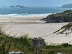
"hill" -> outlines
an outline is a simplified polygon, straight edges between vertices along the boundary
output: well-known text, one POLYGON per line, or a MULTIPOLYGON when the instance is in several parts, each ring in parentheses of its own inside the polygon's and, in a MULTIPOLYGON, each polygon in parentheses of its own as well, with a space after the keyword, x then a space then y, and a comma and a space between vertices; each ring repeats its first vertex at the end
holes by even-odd
POLYGON ((61 13, 53 14, 52 14, 41 20, 47 21, 45 22, 47 23, 56 23, 67 22, 71 22, 72 20, 72 10, 67 10, 61 13))
POLYGON ((67 5, 63 5, 62 8, 72 8, 72 4, 65 4, 67 5))

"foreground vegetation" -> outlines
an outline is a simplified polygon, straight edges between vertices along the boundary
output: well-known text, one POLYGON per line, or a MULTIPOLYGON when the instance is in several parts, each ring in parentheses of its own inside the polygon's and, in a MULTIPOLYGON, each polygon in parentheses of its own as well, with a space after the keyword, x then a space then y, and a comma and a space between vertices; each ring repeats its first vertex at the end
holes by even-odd
POLYGON ((7 54, 8 52, 15 51, 21 51, 25 53, 26 54, 34 54, 32 53, 33 51, 33 47, 31 46, 31 42, 30 38, 27 38, 27 35, 23 36, 19 38, 9 37, 2 33, 0 33, 0 54, 7 54))
MULTIPOLYGON (((15 37, 11 37, 7 36, 4 32, 3 33, 1 28, 0 30, 0 54, 7 54, 9 52, 16 51, 14 52, 21 51, 25 53, 23 54, 35 54, 34 51, 34 46, 33 48, 31 38, 26 37, 29 35, 24 35, 20 37, 16 38, 15 37)), ((68 44, 69 43, 65 43, 61 45, 47 45, 46 43, 44 47, 40 47, 39 52, 39 54, 57 54, 55 53, 59 52, 67 54, 71 54, 72 52, 72 45, 68 44)))
POLYGON ((67 22, 72 22, 72 10, 67 10, 61 13, 53 14, 52 14, 43 19, 41 19, 47 21, 47 23, 54 23, 67 22))
POLYGON ((40 52, 40 54, 57 54, 57 52, 59 52, 65 54, 72 54, 72 45, 71 45, 67 43, 63 43, 62 45, 51 45, 45 46, 46 48, 45 49, 41 49, 40 52))

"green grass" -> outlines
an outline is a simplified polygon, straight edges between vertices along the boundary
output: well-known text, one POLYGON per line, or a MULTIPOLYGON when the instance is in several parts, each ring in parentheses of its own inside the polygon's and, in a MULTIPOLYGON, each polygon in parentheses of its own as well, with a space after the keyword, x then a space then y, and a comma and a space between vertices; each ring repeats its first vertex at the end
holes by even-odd
POLYGON ((21 51, 25 53, 26 54, 33 54, 33 49, 34 49, 31 44, 32 44, 31 39, 26 36, 28 35, 25 35, 21 37, 17 38, 13 37, 9 37, 5 35, 5 34, 0 32, 0 54, 7 54, 8 52, 15 51, 21 51))
POLYGON ((45 48, 40 50, 40 54, 57 54, 55 53, 59 52, 67 54, 72 54, 72 45, 71 45, 67 43, 63 43, 62 45, 53 45, 45 46, 45 48))

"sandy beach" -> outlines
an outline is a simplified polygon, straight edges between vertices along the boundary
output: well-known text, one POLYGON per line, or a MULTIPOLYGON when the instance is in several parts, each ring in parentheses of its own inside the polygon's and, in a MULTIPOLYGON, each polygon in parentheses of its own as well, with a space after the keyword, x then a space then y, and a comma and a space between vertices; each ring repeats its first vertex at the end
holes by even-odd
POLYGON ((3 22, 8 23, 29 23, 27 24, 32 23, 32 24, 35 23, 44 23, 46 21, 42 21, 40 20, 46 17, 47 16, 41 16, 33 17, 29 16, 31 17, 26 16, 28 17, 0 17, 0 22, 1 22, 5 23, 3 22))
POLYGON ((61 34, 57 35, 52 33, 59 29, 63 26, 67 24, 68 23, 45 23, 45 21, 41 21, 41 19, 45 18, 43 17, 0 17, 0 21, 3 22, 4 22, 5 25, 4 30, 7 35, 12 36, 20 37, 22 35, 26 34, 30 35, 28 36, 32 38, 36 37, 40 37, 44 38, 46 43, 50 45, 55 44, 69 43, 72 44, 72 41, 71 43, 72 39, 71 34, 67 35, 63 34, 62 36, 61 34))

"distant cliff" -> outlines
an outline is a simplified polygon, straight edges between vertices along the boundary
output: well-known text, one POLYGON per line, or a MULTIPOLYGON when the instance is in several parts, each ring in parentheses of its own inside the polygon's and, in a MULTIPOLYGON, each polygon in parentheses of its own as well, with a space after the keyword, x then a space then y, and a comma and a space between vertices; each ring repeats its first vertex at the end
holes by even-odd
POLYGON ((67 5, 63 5, 62 8, 72 8, 72 4, 65 4, 67 5))

